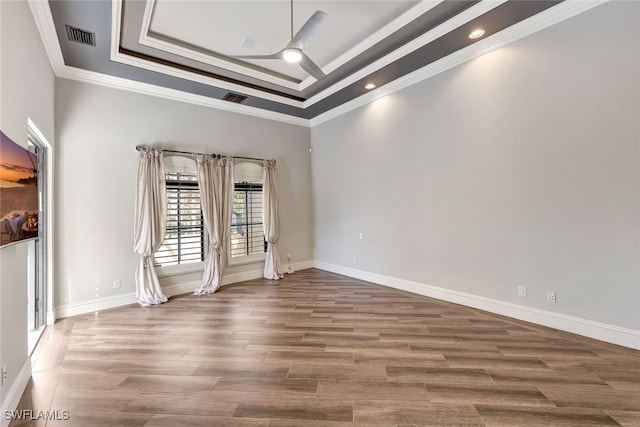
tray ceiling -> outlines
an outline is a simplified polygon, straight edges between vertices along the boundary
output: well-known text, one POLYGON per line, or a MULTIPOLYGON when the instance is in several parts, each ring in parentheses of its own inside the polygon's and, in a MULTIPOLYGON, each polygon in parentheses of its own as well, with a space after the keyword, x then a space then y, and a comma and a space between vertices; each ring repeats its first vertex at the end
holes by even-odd
POLYGON ((259 111, 306 121, 327 113, 368 93, 366 84, 373 83, 379 91, 430 66, 435 68, 464 51, 467 60, 492 46, 503 44, 499 36, 515 25, 521 27, 538 16, 549 15, 551 19, 538 19, 538 27, 542 28, 581 11, 561 0, 364 1, 324 1, 302 0, 289 1, 139 0, 57 0, 46 2, 30 0, 41 33, 55 34, 55 43, 51 43, 52 34, 42 34, 52 63, 56 62, 51 51, 57 50, 61 58, 59 68, 89 72, 103 81, 132 82, 120 86, 154 87, 172 94, 183 93, 185 98, 208 100, 223 108, 259 111), (316 10, 325 11, 328 16, 316 30, 302 51, 321 68, 325 76, 319 79, 312 77, 298 64, 288 63, 281 59, 240 59, 238 55, 262 55, 278 53, 316 10), (94 34, 94 45, 69 40, 69 26, 94 34), (477 39, 469 39, 469 33, 476 28, 484 28, 485 35, 477 39), (230 105, 229 94, 242 103, 230 105))

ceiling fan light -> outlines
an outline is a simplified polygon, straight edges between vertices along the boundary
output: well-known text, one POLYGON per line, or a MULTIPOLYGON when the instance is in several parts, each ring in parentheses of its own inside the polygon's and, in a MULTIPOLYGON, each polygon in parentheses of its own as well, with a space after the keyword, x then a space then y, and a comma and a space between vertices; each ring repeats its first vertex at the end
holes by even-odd
POLYGON ((297 49, 290 48, 283 51, 283 59, 288 62, 293 63, 297 63, 301 61, 302 57, 302 53, 297 49))

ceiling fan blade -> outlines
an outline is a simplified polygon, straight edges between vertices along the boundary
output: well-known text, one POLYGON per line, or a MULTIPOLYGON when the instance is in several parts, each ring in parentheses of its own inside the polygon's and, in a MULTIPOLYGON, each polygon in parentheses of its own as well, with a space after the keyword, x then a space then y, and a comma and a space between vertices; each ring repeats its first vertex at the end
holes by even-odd
POLYGON ((302 58, 299 64, 302 68, 312 76, 318 80, 319 80, 325 77, 325 75, 318 65, 315 64, 306 54, 302 53, 302 58))
POLYGON ((231 55, 232 58, 245 59, 282 59, 282 55, 280 51, 276 53, 267 55, 231 55))
POLYGON ((295 35, 286 47, 293 47, 301 49, 306 45, 313 35, 314 33, 327 16, 328 16, 326 12, 319 10, 317 10, 305 23, 295 35))

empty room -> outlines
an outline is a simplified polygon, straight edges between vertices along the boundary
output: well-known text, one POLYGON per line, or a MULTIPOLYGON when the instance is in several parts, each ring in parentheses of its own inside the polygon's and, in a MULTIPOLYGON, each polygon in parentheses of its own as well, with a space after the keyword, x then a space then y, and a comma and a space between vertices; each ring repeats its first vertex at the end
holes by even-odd
POLYGON ((353 0, 176 1, 170 0, 1 0, 0 5, 0 426, 292 426, 640 426, 640 2, 621 0, 353 0))

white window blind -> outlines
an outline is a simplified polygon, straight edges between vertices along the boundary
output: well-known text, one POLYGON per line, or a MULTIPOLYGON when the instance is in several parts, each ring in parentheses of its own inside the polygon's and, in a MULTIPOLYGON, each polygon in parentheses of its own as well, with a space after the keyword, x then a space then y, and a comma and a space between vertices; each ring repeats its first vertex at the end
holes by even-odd
POLYGON ((266 250, 262 219, 262 165, 250 162, 236 163, 234 170, 235 182, 231 223, 229 253, 231 262, 237 261, 244 262, 244 260, 250 261, 262 259, 266 250))
POLYGON ((162 266, 170 266, 203 261, 205 252, 205 233, 196 173, 182 172, 166 172, 167 210, 167 222, 164 242, 155 255, 155 264, 162 266))

